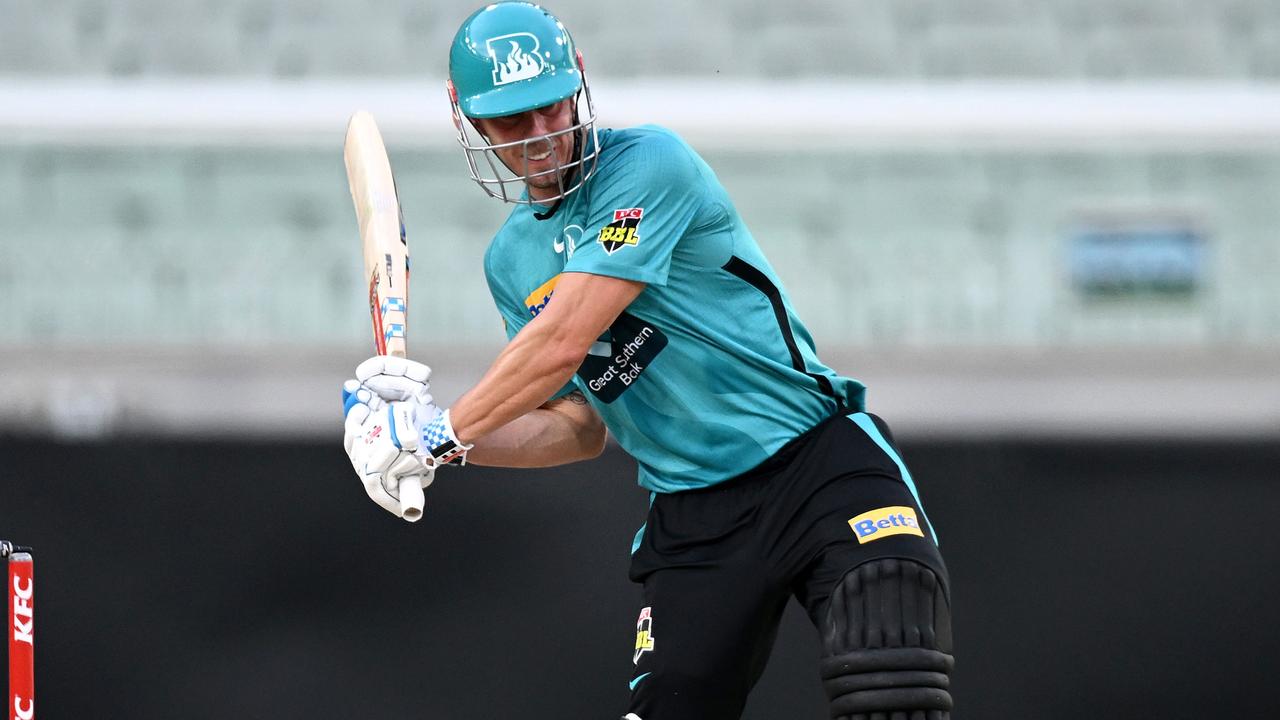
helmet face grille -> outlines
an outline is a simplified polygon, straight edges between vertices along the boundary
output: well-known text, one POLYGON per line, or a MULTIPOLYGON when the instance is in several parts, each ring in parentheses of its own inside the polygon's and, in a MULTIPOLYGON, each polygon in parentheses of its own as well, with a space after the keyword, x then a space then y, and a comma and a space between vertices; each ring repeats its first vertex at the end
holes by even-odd
POLYGON ((488 195, 515 204, 551 204, 579 190, 595 171, 599 144, 594 106, 582 67, 582 60, 563 24, 543 8, 526 2, 500 2, 483 7, 465 20, 456 35, 450 50, 448 87, 458 141, 464 152, 471 177, 488 195), (574 124, 565 130, 493 146, 474 126, 473 120, 513 115, 549 105, 574 97, 574 124), (531 174, 527 156, 553 146, 556 139, 571 134, 575 149, 569 162, 561 164, 555 153, 556 167, 531 174), (556 193, 552 197, 531 199, 527 191, 530 181, 541 181, 554 176, 556 193), (523 167, 509 167, 496 152, 517 147, 522 151, 523 167), (580 120, 578 99, 585 99, 585 118, 580 120))
POLYGON ((494 145, 476 130, 474 139, 472 122, 463 112, 459 101, 452 100, 453 117, 459 143, 466 158, 470 176, 489 196, 514 204, 535 205, 550 204, 567 197, 582 187, 596 171, 599 148, 599 139, 596 124, 596 113, 587 82, 582 78, 582 97, 585 101, 586 116, 580 119, 575 105, 575 122, 569 128, 551 133, 494 145), (555 140, 566 135, 573 135, 574 149, 569 162, 561 164, 557 157, 555 168, 534 173, 529 172, 527 156, 531 153, 537 153, 545 147, 553 149, 555 140), (553 175, 557 185, 555 194, 533 200, 526 192, 528 181, 553 175), (522 167, 508 167, 496 151, 514 147, 522 148, 521 156, 527 159, 522 167))

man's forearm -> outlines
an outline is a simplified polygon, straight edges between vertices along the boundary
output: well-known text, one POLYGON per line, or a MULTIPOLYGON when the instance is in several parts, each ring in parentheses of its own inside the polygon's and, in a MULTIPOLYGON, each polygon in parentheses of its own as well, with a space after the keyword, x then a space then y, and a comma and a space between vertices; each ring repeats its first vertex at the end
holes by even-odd
POLYGON ((482 380, 451 407, 449 418, 455 438, 462 443, 473 443, 539 407, 568 382, 581 363, 589 348, 644 289, 642 282, 577 272, 564 272, 556 285, 554 302, 548 302, 542 312, 521 329, 499 355, 482 380))
POLYGON ((450 418, 455 433, 462 442, 474 442, 540 407, 570 379, 580 363, 583 353, 570 346, 552 324, 534 321, 520 333, 506 346, 478 384, 465 394, 451 407, 450 418))
POLYGON ((575 391, 568 396, 524 415, 477 440, 474 447, 468 454, 468 462, 479 465, 503 467, 546 467, 565 464, 595 457, 602 451, 606 434, 602 423, 581 394, 575 391))

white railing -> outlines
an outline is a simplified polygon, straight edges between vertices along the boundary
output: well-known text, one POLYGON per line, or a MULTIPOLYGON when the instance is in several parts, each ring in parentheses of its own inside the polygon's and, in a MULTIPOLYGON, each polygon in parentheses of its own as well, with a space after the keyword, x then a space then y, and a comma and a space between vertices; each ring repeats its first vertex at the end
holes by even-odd
MULTIPOLYGON (((650 122, 671 126, 702 147, 796 146, 822 143, 843 147, 1123 147, 1147 149, 1240 148, 1280 145, 1280 84, 1149 83, 1145 84, 860 84, 810 79, 792 83, 697 82, 655 79, 621 82, 602 79, 592 82, 603 125, 622 126, 650 122)), ((0 141, 85 144, 334 144, 354 108, 374 111, 384 130, 406 145, 448 142, 453 130, 441 80, 414 82, 301 82, 193 79, 129 81, 0 79, 0 141)))

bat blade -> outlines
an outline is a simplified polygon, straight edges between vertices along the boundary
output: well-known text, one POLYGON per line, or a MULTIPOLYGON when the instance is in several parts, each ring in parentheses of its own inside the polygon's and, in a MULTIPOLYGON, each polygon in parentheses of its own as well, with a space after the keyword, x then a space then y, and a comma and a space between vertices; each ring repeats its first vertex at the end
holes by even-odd
POLYGON ((388 156, 380 132, 372 115, 364 110, 352 115, 348 126, 344 148, 344 159, 361 238, 364 273, 369 285, 370 316, 373 324, 374 344, 378 353, 405 357, 409 274, 409 256, 402 212, 388 156))
MULTIPOLYGON (((364 275, 368 282, 368 300, 376 353, 406 357, 407 318, 409 279, 409 256, 402 210, 385 145, 373 116, 368 111, 357 111, 349 121, 344 146, 344 160, 361 239, 364 275)), ((400 488, 401 509, 406 520, 415 521, 421 517, 424 500, 422 489, 415 479, 402 481, 400 488)))

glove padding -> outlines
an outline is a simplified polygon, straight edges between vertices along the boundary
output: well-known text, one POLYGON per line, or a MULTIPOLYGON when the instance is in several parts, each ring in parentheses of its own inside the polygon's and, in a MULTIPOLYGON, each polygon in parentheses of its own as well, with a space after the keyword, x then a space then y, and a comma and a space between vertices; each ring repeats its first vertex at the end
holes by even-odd
MULTIPOLYGON (((397 356, 374 356, 361 363, 356 370, 357 381, 384 401, 391 403, 403 402, 413 405, 412 410, 406 410, 415 421, 421 443, 417 447, 417 455, 428 467, 451 463, 466 465, 466 453, 474 446, 460 442, 453 430, 448 411, 436 406, 429 391, 430 368, 424 364, 397 356)), ((407 436, 403 433, 399 433, 402 439, 407 436)))
MULTIPOLYGON (((388 512, 412 522, 421 517, 421 491, 432 483, 435 468, 424 464, 415 454, 420 444, 420 431, 415 417, 420 406, 414 402, 386 403, 356 380, 348 380, 343 386, 345 422, 344 447, 370 498, 388 512), (407 497, 412 488, 416 488, 416 497, 407 497)), ((441 411, 428 401, 427 407, 435 410, 438 415, 441 411)))
POLYGON ((424 364, 401 357, 378 355, 363 361, 356 369, 356 378, 360 384, 371 390, 382 400, 387 402, 412 400, 424 405, 432 404, 428 381, 432 370, 424 364))
MULTIPOLYGON (((416 437, 421 439, 421 443, 415 446, 419 458, 427 467, 451 463, 466 465, 466 452, 473 447, 458 440, 447 413, 434 404, 429 388, 430 368, 424 364, 397 356, 374 356, 361 363, 356 370, 357 379, 361 385, 376 394, 381 400, 391 403, 403 402, 414 405, 412 410, 406 410, 416 423, 416 437)), ((399 436, 403 442, 408 435, 399 431, 399 436)))

